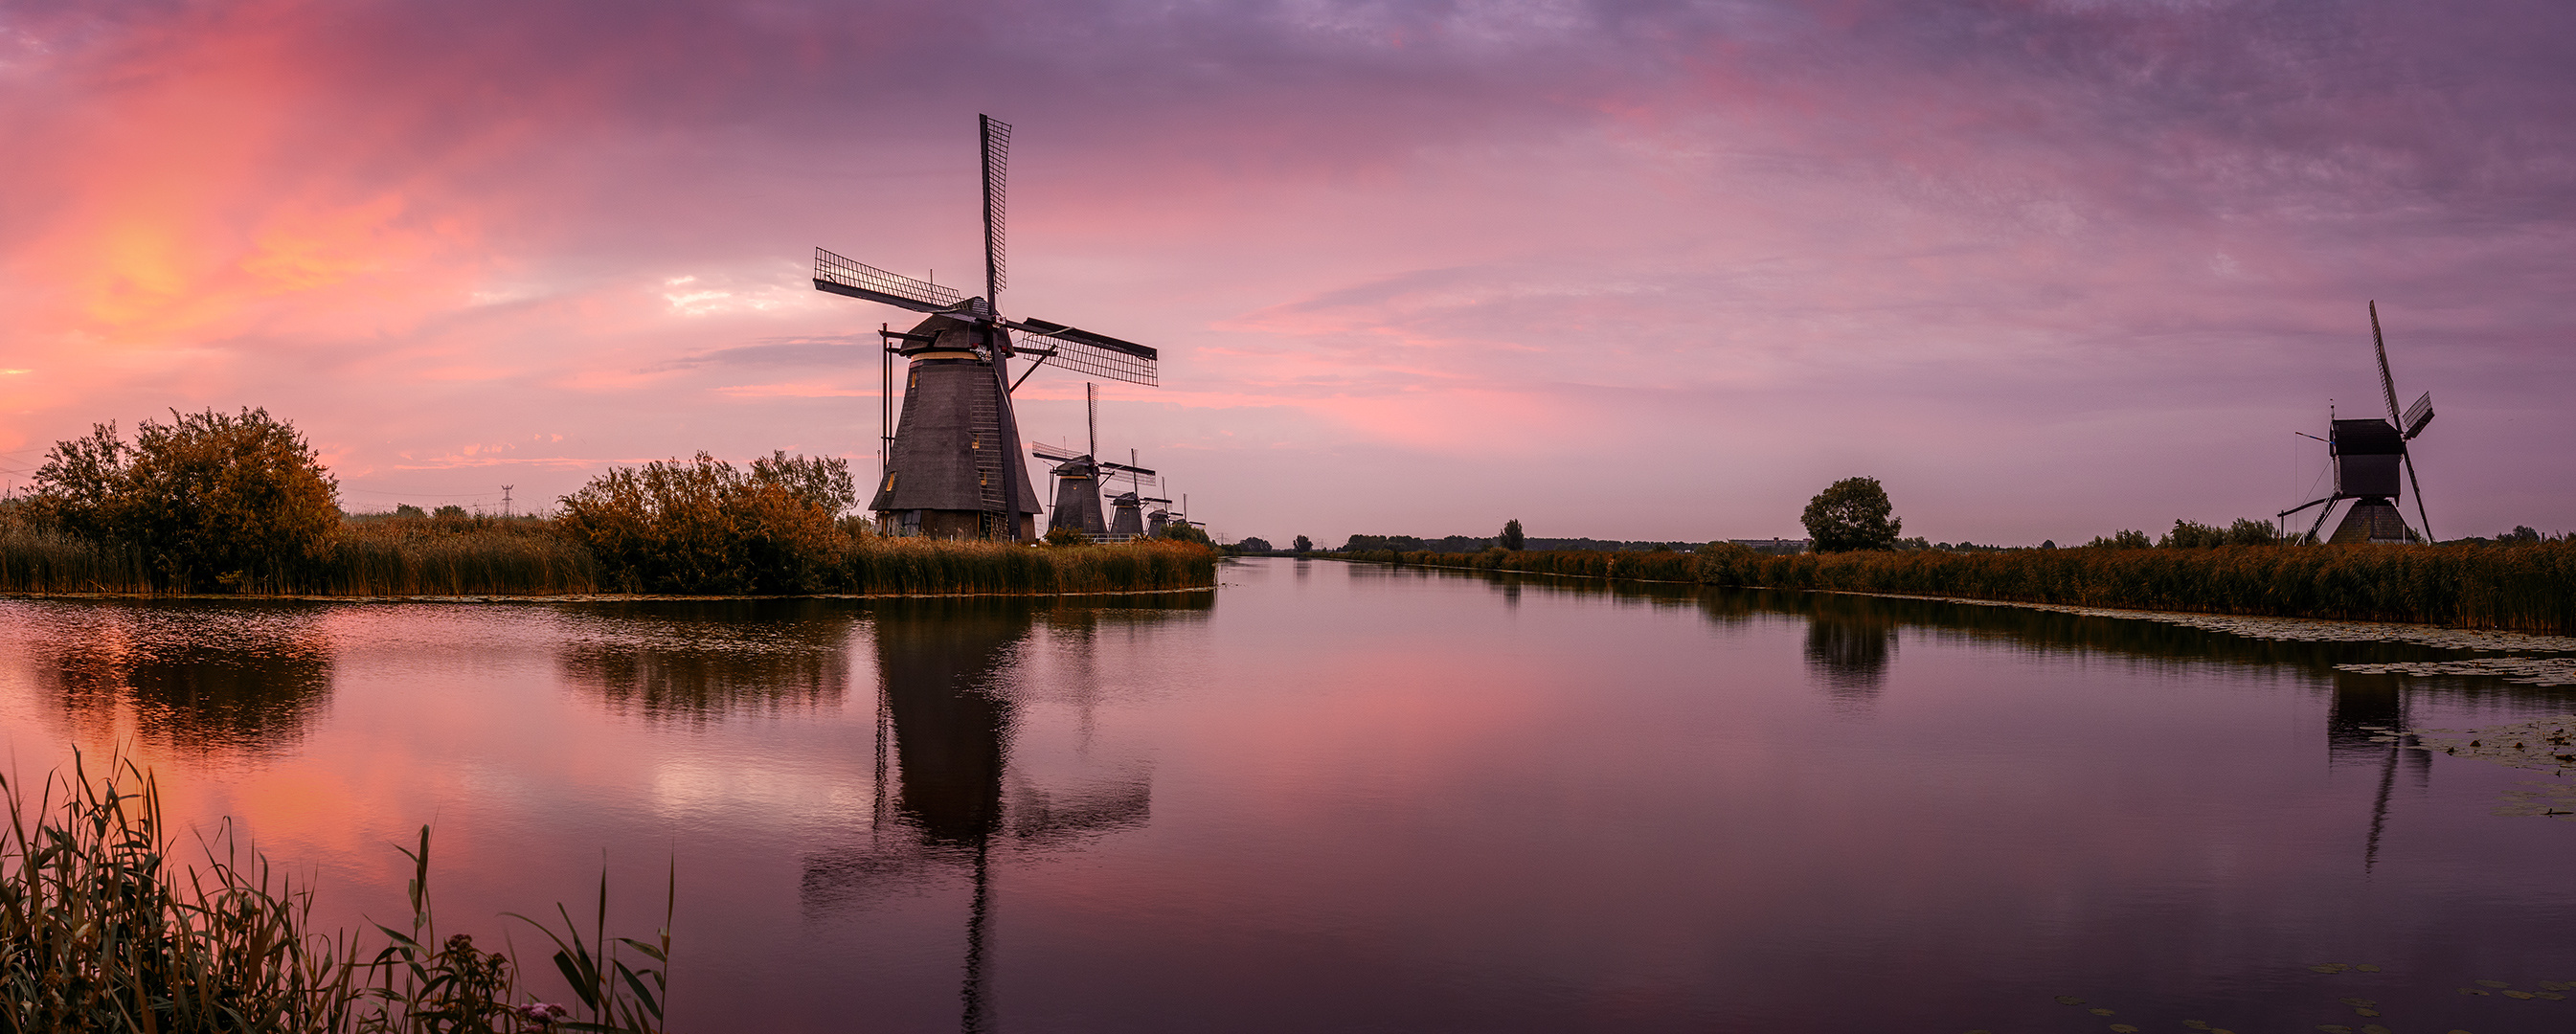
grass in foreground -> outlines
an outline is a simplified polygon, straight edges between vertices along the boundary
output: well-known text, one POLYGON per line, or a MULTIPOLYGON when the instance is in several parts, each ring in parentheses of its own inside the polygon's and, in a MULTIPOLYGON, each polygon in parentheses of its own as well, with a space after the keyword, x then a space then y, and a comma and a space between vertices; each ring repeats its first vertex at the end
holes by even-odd
POLYGON ((265 861, 205 844, 203 867, 176 865, 153 777, 122 758, 109 761, 109 775, 93 779, 76 754, 71 776, 50 775, 31 800, 26 788, 0 777, 10 823, 0 847, 0 1022, 8 1032, 226 1032, 294 1034, 413 1032, 452 1034, 573 1031, 658 1032, 661 1028, 670 932, 651 942, 605 937, 605 879, 592 935, 586 938, 560 904, 561 932, 529 919, 558 946, 551 962, 570 984, 577 1008, 523 999, 517 962, 504 953, 481 951, 466 934, 439 939, 428 894, 429 832, 424 826, 417 851, 403 850, 413 864, 408 929, 376 926, 383 944, 369 956, 367 934, 311 930, 312 893, 273 873, 265 861))

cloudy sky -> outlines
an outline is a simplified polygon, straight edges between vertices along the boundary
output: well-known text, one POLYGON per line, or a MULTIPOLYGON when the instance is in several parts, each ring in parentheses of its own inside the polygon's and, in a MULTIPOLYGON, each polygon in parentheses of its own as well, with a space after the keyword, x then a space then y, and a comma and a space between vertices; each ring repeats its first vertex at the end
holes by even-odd
MULTIPOLYGON (((961 286, 978 270, 975 114, 1013 122, 1009 312, 1080 325, 1162 348, 1162 387, 1104 386, 1103 446, 1163 470, 1224 535, 1481 534, 1516 516, 1536 535, 1677 539, 1795 535, 1805 498, 1841 476, 1880 477, 1913 535, 2015 544, 2271 513, 2310 496, 2329 399, 2350 415, 2382 412, 2364 302, 2378 300, 2403 402, 2430 390, 2441 415, 2416 447, 2437 535, 2576 529, 2576 6, 2560 3, 1897 0, 869 3, 463 2, 0 3, 0 474, 21 487, 50 444, 102 421, 260 405, 302 427, 338 474, 346 505, 546 503, 608 466, 698 452, 739 460, 774 449, 847 456, 863 480, 876 471, 876 326, 912 315, 810 289, 812 248, 961 286)), ((1081 378, 1042 371, 1021 390, 1022 426, 1031 439, 1081 441, 1081 378)))

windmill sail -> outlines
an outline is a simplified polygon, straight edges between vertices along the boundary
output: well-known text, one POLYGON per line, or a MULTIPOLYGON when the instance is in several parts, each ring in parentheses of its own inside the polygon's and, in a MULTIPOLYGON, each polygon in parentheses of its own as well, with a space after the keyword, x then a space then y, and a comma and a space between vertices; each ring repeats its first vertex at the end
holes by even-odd
POLYGON ((1050 357, 1057 365, 1096 376, 1148 386, 1157 385, 1158 351, 1152 348, 1045 320, 1021 320, 1009 324, 1024 333, 1015 351, 1050 357))
POLYGON ((916 280, 853 261, 818 246, 816 252, 813 282, 816 289, 891 305, 919 312, 936 313, 952 310, 963 300, 959 292, 951 288, 916 280))
POLYGON ((982 143, 982 166, 986 263, 987 267, 987 299, 996 303, 1006 280, 1005 233, 1007 164, 1011 127, 989 116, 979 115, 979 126, 982 143))

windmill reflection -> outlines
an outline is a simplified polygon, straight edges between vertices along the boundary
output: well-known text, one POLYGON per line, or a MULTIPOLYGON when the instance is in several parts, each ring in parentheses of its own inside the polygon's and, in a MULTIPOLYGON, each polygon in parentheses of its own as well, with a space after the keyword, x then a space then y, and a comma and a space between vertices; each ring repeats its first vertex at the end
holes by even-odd
POLYGON ((2404 732, 2410 725, 2408 695, 2399 676, 2336 671, 2327 725, 2328 764, 2363 764, 2377 766, 2380 771, 2364 852, 2365 870, 2374 869, 2391 797, 2402 769, 2417 789, 2428 788, 2432 764, 2430 752, 2420 748, 2415 737, 2404 732))
POLYGON ((1047 606, 1024 600, 912 600, 883 602, 872 608, 879 679, 876 804, 868 842, 808 857, 801 892, 808 915, 866 906, 884 897, 962 874, 971 886, 961 998, 963 1029, 978 1032, 992 1027, 987 983, 996 851, 1029 852, 1069 849, 1118 829, 1142 826, 1150 816, 1150 780, 1141 770, 1120 771, 1075 787, 1047 787, 1013 768, 1012 754, 1026 702, 1019 676, 1037 628, 1045 627, 1048 663, 1073 665, 1049 680, 1080 713, 1076 732, 1087 743, 1102 681, 1094 648, 1109 635, 1186 615, 1211 605, 1206 593, 1141 606, 1047 606))
POLYGON ((127 720, 141 736, 177 749, 204 752, 268 753, 299 741, 324 711, 332 685, 332 645, 324 630, 322 608, 182 602, 104 605, 70 612, 43 648, 50 654, 39 670, 59 697, 68 718, 112 735, 127 720))

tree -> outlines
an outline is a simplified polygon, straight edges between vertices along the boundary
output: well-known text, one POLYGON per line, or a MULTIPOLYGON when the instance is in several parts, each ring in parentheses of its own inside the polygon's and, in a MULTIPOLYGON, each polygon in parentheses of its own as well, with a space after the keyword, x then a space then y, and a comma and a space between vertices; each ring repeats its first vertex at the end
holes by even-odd
POLYGON ((743 470, 701 451, 692 461, 655 461, 636 468, 614 468, 561 499, 560 528, 591 550, 613 577, 635 590, 692 593, 805 592, 819 588, 838 538, 834 517, 854 497, 844 459, 807 459, 778 453, 743 470))
POLYGON ((1525 537, 1521 523, 1516 519, 1510 519, 1503 527, 1496 544, 1505 550, 1518 551, 1524 549, 1525 537))
POLYGON ((171 412, 172 422, 141 421, 132 446, 119 439, 114 424, 95 425, 90 436, 56 444, 37 476, 37 513, 65 531, 99 541, 137 549, 171 589, 191 591, 220 586, 239 590, 262 580, 276 586, 299 567, 324 556, 341 525, 335 481, 299 432, 260 409, 244 408, 239 414, 171 412))
POLYGON ((1307 535, 1297 535, 1293 542, 1293 551, 1299 553, 1307 553, 1313 551, 1313 543, 1307 535))
POLYGON ((1265 539, 1258 537, 1247 537, 1238 541, 1235 546, 1236 551, 1244 553, 1269 553, 1274 552, 1272 545, 1265 539))
POLYGON ((1881 485, 1875 478, 1855 477, 1838 481, 1811 499, 1801 519, 1812 541, 1812 549, 1818 553, 1871 549, 1887 550, 1897 547, 1902 521, 1891 516, 1893 506, 1881 485))
POLYGON ((2144 532, 2136 530, 2122 530, 2109 537, 2097 537, 2087 544, 2088 547, 2131 549, 2149 548, 2154 544, 2144 532))

